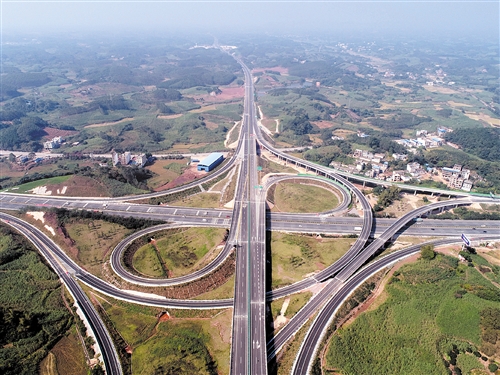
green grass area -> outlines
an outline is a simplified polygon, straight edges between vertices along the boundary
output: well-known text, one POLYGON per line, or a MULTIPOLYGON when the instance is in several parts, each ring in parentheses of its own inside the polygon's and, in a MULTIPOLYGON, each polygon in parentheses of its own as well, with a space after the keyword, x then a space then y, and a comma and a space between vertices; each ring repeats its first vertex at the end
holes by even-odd
POLYGON ((332 264, 344 254, 355 240, 342 238, 326 238, 320 239, 305 235, 279 233, 273 231, 268 239, 271 252, 272 280, 272 288, 274 288, 292 283, 300 280, 310 273, 318 271, 332 264))
POLYGON ((220 208, 220 193, 206 193, 201 193, 183 198, 182 199, 170 202, 169 205, 176 206, 192 207, 207 208, 220 208))
POLYGON ((149 244, 143 246, 136 251, 133 256, 133 263, 135 270, 143 274, 148 276, 161 278, 166 276, 159 259, 156 251, 153 245, 149 244))
POLYGON ((102 266, 113 249, 124 237, 132 232, 121 225, 101 220, 77 219, 65 223, 65 227, 69 235, 74 242, 74 246, 78 249, 78 255, 68 251, 69 256, 88 271, 97 276, 102 276, 102 266))
POLYGON ((284 301, 288 298, 290 299, 289 304, 284 315, 285 317, 290 319, 309 301, 313 294, 310 292, 303 292, 301 293, 294 294, 290 296, 282 298, 272 301, 270 305, 271 309, 273 320, 279 315, 284 301))
POLYGON ((62 183, 68 180, 71 176, 72 175, 68 175, 66 176, 60 176, 44 179, 34 181, 17 186, 16 187, 15 189, 10 188, 9 191, 13 192, 22 193, 20 194, 28 193, 33 189, 41 186, 48 185, 53 185, 62 183))
POLYGON ((150 244, 142 246, 134 256, 133 261, 133 266, 139 271, 147 275, 154 276, 161 276, 159 266, 161 260, 165 265, 170 277, 175 277, 191 273, 196 269, 200 268, 216 255, 219 250, 215 247, 223 240, 226 230, 219 228, 180 228, 182 229, 173 230, 167 235, 163 235, 155 239, 155 245, 161 258, 160 260, 154 256, 154 250, 150 244))
POLYGON ((339 202, 338 198, 330 191, 322 187, 310 185, 285 182, 281 182, 276 187, 274 195, 274 206, 272 211, 281 212, 304 213, 312 213, 330 210, 338 206, 339 202))
MULTIPOLYGON (((388 295, 386 300, 374 310, 362 314, 348 327, 340 330, 332 337, 326 359, 328 368, 334 368, 346 375, 351 374, 377 373, 390 374, 447 374, 442 360, 446 354, 441 352, 446 342, 478 348, 481 344, 480 312, 487 307, 499 307, 498 303, 480 298, 475 292, 490 283, 475 268, 458 265, 457 260, 439 254, 433 261, 421 260, 405 266, 395 272, 386 289, 388 295), (464 295, 456 293, 464 288, 470 291, 464 295)), ((462 373, 477 366, 477 360, 470 355, 461 353, 457 361, 463 365, 462 373)))
POLYGON ((234 288, 235 276, 233 275, 223 284, 217 288, 210 291, 204 293, 194 298, 198 300, 208 300, 225 299, 229 299, 234 297, 234 288))
POLYGON ((162 309, 131 304, 113 299, 106 296, 98 297, 99 303, 105 310, 113 325, 133 351, 132 356, 132 374, 168 373, 175 370, 178 374, 229 374, 229 363, 231 324, 232 315, 230 309, 219 311, 172 310, 170 319, 160 321, 157 316, 162 309))

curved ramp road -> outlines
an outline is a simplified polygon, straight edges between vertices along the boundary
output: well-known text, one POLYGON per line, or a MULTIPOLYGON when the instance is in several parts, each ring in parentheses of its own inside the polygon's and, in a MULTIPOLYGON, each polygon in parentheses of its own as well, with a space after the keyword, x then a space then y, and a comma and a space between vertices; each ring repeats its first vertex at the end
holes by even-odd
POLYGON ((157 307, 187 309, 216 309, 232 307, 232 300, 180 300, 168 299, 157 295, 133 292, 119 289, 109 284, 84 270, 79 266, 70 258, 46 235, 37 228, 26 222, 13 216, 6 214, 0 212, 0 218, 9 223, 15 224, 19 227, 23 228, 22 234, 29 233, 41 243, 65 269, 79 280, 95 290, 111 297, 128 302, 157 307))
MULTIPOLYGON (((318 214, 325 216, 332 215, 341 213, 347 210, 351 202, 351 194, 343 185, 339 184, 334 181, 330 179, 321 178, 317 176, 306 176, 302 175, 298 176, 290 175, 280 176, 282 175, 270 176, 263 187, 263 192, 265 192, 264 198, 267 197, 267 192, 271 186, 284 181, 293 180, 306 180, 304 181, 312 180, 322 182, 332 186, 341 193, 341 197, 334 193, 339 198, 341 198, 339 206, 338 206, 331 210, 325 211, 318 214)), ((307 216, 307 214, 294 214, 300 216, 307 216)), ((314 186, 316 185, 310 184, 314 186)))
POLYGON ((228 240, 225 244, 223 250, 207 265, 201 269, 194 272, 188 275, 167 279, 158 279, 139 276, 129 272, 123 264, 123 253, 129 245, 137 239, 145 235, 154 233, 161 230, 168 229, 192 227, 214 227, 209 224, 204 225, 184 224, 165 224, 144 229, 137 232, 126 238, 117 245, 111 253, 110 262, 113 271, 120 277, 128 282, 145 286, 171 286, 191 282, 205 276, 214 271, 224 262, 234 249, 233 244, 228 240))
MULTIPOLYGON (((363 268, 345 283, 341 286, 337 293, 327 302, 318 315, 309 329, 296 357, 292 371, 292 375, 298 375, 309 374, 311 369, 314 358, 328 328, 333 320, 337 311, 348 297, 362 284, 370 277, 384 268, 409 256, 419 252, 422 245, 431 244, 438 246, 460 242, 456 239, 439 240, 431 241, 409 247, 390 254, 363 268)), ((489 239, 497 239, 500 237, 493 237, 489 239)))
POLYGON ((39 233, 19 223, 14 216, 7 219, 2 215, 3 221, 27 237, 40 252, 52 267, 73 297, 83 313, 93 332, 100 349, 107 374, 123 374, 118 354, 111 338, 104 323, 92 304, 76 281, 64 270, 60 263, 50 250, 50 248, 45 241, 40 240, 39 233))

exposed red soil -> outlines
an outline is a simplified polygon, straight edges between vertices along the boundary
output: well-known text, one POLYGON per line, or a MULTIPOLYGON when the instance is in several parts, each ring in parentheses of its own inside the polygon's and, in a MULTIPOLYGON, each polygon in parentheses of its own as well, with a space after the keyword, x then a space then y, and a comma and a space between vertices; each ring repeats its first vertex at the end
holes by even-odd
POLYGON ((56 128, 46 127, 43 129, 47 134, 48 135, 43 138, 50 139, 61 136, 62 138, 70 136, 78 134, 78 131, 66 130, 58 129, 56 128))
POLYGON ((159 187, 154 190, 157 191, 161 191, 169 189, 186 184, 195 180, 207 174, 203 171, 198 171, 196 166, 193 165, 189 168, 185 170, 185 172, 180 176, 166 184, 159 187))
POLYGON ((278 67, 266 68, 257 68, 252 70, 252 73, 261 72, 269 71, 273 71, 280 72, 280 74, 288 74, 288 68, 287 68, 279 66, 278 67))
POLYGON ((317 128, 323 129, 332 127, 335 125, 333 122, 325 121, 324 121, 320 120, 322 121, 318 121, 310 122, 314 124, 319 127, 317 128))
POLYGON ((236 87, 224 87, 220 88, 221 91, 222 92, 212 97, 210 94, 191 96, 196 100, 202 100, 205 102, 221 102, 235 99, 244 97, 244 86, 238 86, 236 87))

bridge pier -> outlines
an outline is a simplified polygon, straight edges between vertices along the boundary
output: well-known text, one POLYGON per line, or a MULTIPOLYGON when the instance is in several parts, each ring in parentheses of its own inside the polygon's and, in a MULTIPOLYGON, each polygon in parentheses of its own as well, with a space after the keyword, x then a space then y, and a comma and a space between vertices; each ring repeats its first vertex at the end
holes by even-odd
POLYGON ((363 181, 363 189, 365 187, 366 181, 363 181))

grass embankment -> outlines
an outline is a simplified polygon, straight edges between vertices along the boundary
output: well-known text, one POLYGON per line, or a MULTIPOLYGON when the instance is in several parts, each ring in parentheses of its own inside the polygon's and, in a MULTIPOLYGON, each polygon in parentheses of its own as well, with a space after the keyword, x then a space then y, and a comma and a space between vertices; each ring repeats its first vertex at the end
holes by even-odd
POLYGON ((420 260, 413 264, 407 265, 395 272, 386 288, 385 301, 374 310, 361 314, 351 325, 344 329, 340 329, 332 339, 326 358, 327 367, 336 369, 343 374, 366 374, 370 373, 385 374, 447 374, 446 366, 453 370, 454 361, 464 374, 475 368, 485 371, 484 365, 480 363, 472 353, 477 350, 491 358, 499 353, 498 347, 483 341, 481 313, 487 308, 499 308, 500 295, 498 291, 477 269, 461 264, 455 258, 439 255, 433 260, 420 260), (484 295, 491 297, 497 301, 484 299, 484 295))
POLYGON ((48 186, 47 190, 50 190, 50 185, 55 185, 63 183, 73 176, 67 175, 65 176, 59 176, 43 179, 38 180, 30 182, 17 186, 13 189, 6 189, 12 192, 21 193, 19 194, 31 193, 31 190, 35 189, 35 188, 43 186, 48 186))
POLYGON ((229 299, 234 297, 234 290, 235 276, 233 275, 223 284, 219 287, 213 290, 204 293, 194 298, 198 300, 208 300, 225 299, 229 299))
POLYGON ((276 232, 272 232, 268 237, 268 247, 271 251, 272 281, 272 289, 282 286, 301 280, 308 274, 321 270, 332 264, 342 256, 356 239, 340 238, 318 238, 305 235, 295 235, 276 232))
POLYGON ((226 230, 219 228, 184 228, 174 230, 168 235, 156 238, 150 243, 139 248, 134 255, 133 260, 133 266, 139 272, 146 275, 155 277, 164 276, 167 271, 169 277, 180 276, 191 273, 205 264, 216 255, 216 246, 223 241, 226 230))
POLYGON ((169 203, 170 205, 175 206, 191 207, 208 208, 218 208, 221 206, 220 199, 220 193, 201 193, 195 195, 189 196, 169 203))
POLYGON ((106 296, 100 296, 98 301, 105 311, 115 328, 121 335, 132 351, 132 374, 170 373, 191 374, 229 374, 229 364, 231 325, 232 314, 230 309, 218 311, 176 310, 169 311, 170 317, 166 319, 167 315, 157 318, 162 309, 135 305, 115 300, 106 296))
POLYGON ((277 185, 274 194, 274 206, 272 211, 280 212, 301 213, 312 213, 330 210, 338 206, 339 202, 337 196, 327 189, 317 186, 302 184, 281 182, 277 185))

